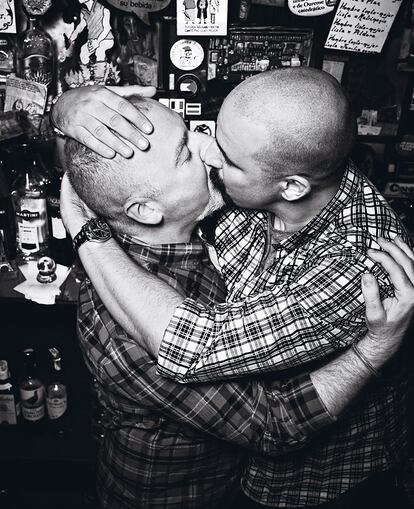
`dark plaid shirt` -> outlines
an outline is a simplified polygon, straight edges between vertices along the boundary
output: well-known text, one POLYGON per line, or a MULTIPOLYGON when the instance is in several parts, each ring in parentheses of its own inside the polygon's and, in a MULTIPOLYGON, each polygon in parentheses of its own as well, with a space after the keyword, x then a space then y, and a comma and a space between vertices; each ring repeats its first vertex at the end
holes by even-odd
MULTIPOLYGON (((306 444, 310 435, 322 427, 333 422, 324 409, 307 374, 281 381, 244 380, 231 383, 201 384, 184 386, 157 376, 155 361, 133 341, 108 313, 91 284, 87 280, 81 287, 79 304, 78 325, 81 347, 89 369, 98 382, 100 401, 106 409, 106 431, 99 459, 99 490, 103 507, 112 509, 121 508, 225 508, 238 485, 248 449, 274 455, 299 448, 306 444)), ((200 241, 189 244, 150 246, 141 244, 130 237, 122 236, 118 240, 133 259, 171 285, 205 305, 212 305, 225 299, 224 286, 211 265, 200 241)))
MULTIPOLYGON (((228 292, 227 302, 211 308, 188 298, 177 309, 164 336, 158 357, 159 373, 182 382, 222 379, 249 373, 260 373, 289 368, 308 369, 321 359, 360 339, 366 331, 363 300, 360 282, 361 274, 369 270, 378 278, 382 297, 393 293, 388 279, 381 267, 367 257, 367 248, 376 246, 377 237, 393 238, 397 234, 407 237, 397 217, 374 187, 350 164, 336 194, 327 206, 301 230, 285 238, 273 232, 269 216, 261 212, 229 210, 222 215, 217 227, 215 246, 228 292)), ((372 384, 349 413, 309 447, 285 457, 271 458, 252 456, 242 479, 242 486, 247 495, 263 504, 279 507, 305 507, 323 503, 362 481, 374 472, 391 468, 405 454, 407 433, 406 410, 406 384, 403 365, 395 361, 389 369, 391 374, 372 384)))

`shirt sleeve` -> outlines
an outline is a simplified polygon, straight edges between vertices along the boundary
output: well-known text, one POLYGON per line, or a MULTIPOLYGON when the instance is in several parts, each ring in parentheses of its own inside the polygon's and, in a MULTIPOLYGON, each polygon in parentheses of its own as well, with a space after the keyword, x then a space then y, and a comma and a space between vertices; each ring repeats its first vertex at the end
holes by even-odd
POLYGON ((361 275, 369 270, 378 278, 382 298, 393 293, 383 270, 367 258, 351 251, 318 259, 318 263, 305 265, 296 275, 292 281, 249 296, 239 302, 229 302, 210 308, 203 306, 191 299, 186 299, 176 310, 165 332, 158 356, 158 372, 162 375, 183 383, 216 380, 290 368, 321 358, 360 339, 366 331, 364 300, 361 289, 361 275))
POLYGON ((240 381, 228 383, 182 385, 157 375, 155 362, 138 346, 126 336, 121 335, 111 339, 103 361, 100 365, 100 377, 105 387, 125 398, 134 405, 145 408, 214 436, 262 454, 273 456, 302 447, 321 429, 335 421, 325 408, 318 395, 308 374, 284 381, 265 382, 247 379, 240 381))

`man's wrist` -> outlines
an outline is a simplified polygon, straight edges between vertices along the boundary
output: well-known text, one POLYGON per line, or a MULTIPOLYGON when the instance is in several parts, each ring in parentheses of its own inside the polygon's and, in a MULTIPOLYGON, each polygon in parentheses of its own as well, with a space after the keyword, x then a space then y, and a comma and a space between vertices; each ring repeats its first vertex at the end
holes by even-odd
MULTIPOLYGON (((380 373, 384 365, 393 355, 398 350, 391 343, 387 343, 384 339, 380 339, 367 333, 365 337, 357 343, 357 349, 364 359, 368 362, 370 366, 376 373, 380 373)), ((354 349, 354 354, 357 355, 357 353, 354 349)))

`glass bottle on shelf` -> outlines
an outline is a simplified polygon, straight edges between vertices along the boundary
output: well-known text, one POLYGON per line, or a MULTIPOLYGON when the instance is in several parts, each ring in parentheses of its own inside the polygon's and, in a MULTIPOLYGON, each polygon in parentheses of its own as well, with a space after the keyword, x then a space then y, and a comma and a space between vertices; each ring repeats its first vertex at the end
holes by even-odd
POLYGON ((39 17, 47 11, 52 2, 34 2, 30 0, 24 0, 23 2, 28 18, 26 30, 17 36, 16 67, 18 77, 45 85, 48 89, 48 102, 49 108, 53 97, 55 82, 55 50, 53 40, 42 28, 39 17))
POLYGON ((31 348, 26 348, 23 353, 23 375, 19 384, 22 415, 25 423, 32 425, 40 425, 44 422, 45 412, 45 388, 43 383, 39 377, 35 351, 31 348))
POLYGON ((60 193, 61 183, 64 173, 62 168, 56 164, 49 183, 47 186, 47 212, 49 224, 50 244, 50 249, 51 257, 58 263, 64 265, 69 266, 73 263, 75 256, 72 245, 72 241, 63 224, 60 212, 60 193))
POLYGON ((67 389, 61 363, 61 358, 59 350, 55 347, 49 348, 50 360, 49 359, 50 364, 49 377, 46 389, 46 403, 50 426, 52 433, 60 437, 64 435, 67 429, 66 424, 67 400, 67 389))
POLYGON ((3 159, 0 151, 0 243, 2 241, 4 253, 8 261, 14 260, 16 257, 16 242, 15 219, 13 204, 9 187, 3 165, 3 159))
POLYGON ((46 188, 48 181, 46 176, 41 173, 38 167, 36 157, 31 145, 26 144, 21 146, 19 154, 20 159, 19 163, 20 169, 19 175, 13 185, 12 195, 14 203, 16 222, 17 258, 23 261, 36 260, 41 257, 48 254, 48 241, 49 237, 48 228, 46 198, 46 188))
POLYGON ((11 378, 7 360, 0 360, 0 424, 15 425, 17 424, 20 413, 20 404, 18 390, 16 386, 11 378))

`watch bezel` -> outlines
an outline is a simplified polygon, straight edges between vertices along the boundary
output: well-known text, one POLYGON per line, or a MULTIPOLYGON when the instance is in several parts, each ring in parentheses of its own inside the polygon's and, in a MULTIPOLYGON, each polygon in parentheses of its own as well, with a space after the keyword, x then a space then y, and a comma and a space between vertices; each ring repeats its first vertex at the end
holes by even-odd
POLYGON ((97 218, 92 218, 84 225, 85 229, 87 240, 91 241, 100 242, 104 242, 112 237, 111 231, 108 224, 104 220, 97 218))

